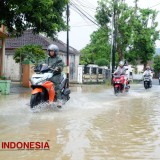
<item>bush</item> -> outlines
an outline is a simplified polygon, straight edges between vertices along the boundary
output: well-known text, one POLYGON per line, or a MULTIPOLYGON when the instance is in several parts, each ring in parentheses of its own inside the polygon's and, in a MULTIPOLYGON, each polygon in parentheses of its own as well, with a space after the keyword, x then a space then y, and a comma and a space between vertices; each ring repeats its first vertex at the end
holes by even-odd
POLYGON ((5 80, 8 79, 4 76, 0 76, 0 80, 5 80))

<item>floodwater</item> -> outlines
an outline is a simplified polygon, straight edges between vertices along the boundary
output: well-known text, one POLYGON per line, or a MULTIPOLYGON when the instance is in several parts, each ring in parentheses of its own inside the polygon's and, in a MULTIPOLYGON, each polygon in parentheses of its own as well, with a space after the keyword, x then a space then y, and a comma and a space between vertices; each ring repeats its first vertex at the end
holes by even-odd
POLYGON ((114 96, 112 88, 107 88, 102 85, 96 86, 90 85, 80 86, 72 88, 71 98, 61 110, 54 107, 45 107, 35 113, 30 110, 28 105, 30 96, 29 92, 18 94, 12 94, 8 96, 0 96, 0 143, 5 142, 47 142, 49 145, 49 150, 30 150, 2 149, 2 145, 0 151, 0 159, 5 160, 159 160, 160 158, 160 99, 160 86, 154 86, 150 89, 146 91, 141 84, 131 85, 130 93, 114 96))

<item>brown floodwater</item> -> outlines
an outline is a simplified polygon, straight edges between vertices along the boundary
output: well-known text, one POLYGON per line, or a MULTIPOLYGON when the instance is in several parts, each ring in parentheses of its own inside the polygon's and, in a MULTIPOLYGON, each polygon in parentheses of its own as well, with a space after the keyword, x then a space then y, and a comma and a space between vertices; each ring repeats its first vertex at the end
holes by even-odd
POLYGON ((18 94, 13 93, 7 96, 0 95, 0 159, 5 160, 159 160, 160 158, 160 86, 154 86, 150 89, 146 91, 142 85, 131 85, 130 93, 114 96, 112 88, 107 88, 103 85, 88 85, 80 86, 72 87, 71 99, 67 103, 62 109, 57 109, 56 107, 44 106, 36 112, 31 111, 29 108, 29 101, 30 95, 28 91, 18 94), (49 145, 49 150, 29 150, 25 149, 18 150, 14 148, 4 149, 2 147, 2 142, 47 142, 49 145))

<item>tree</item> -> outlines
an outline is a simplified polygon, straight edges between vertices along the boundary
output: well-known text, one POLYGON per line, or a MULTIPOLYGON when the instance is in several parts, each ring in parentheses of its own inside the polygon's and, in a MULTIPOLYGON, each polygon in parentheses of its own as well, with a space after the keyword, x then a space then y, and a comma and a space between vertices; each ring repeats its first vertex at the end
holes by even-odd
POLYGON ((46 55, 45 51, 41 49, 43 48, 42 47, 38 45, 26 45, 20 48, 16 49, 13 59, 14 59, 16 63, 21 63, 21 64, 25 61, 31 61, 35 63, 35 65, 36 65, 41 61, 45 59, 46 55))
POLYGON ((156 28, 158 24, 155 20, 157 13, 156 11, 149 9, 139 9, 137 14, 134 20, 133 26, 134 26, 133 30, 132 34, 133 32, 132 42, 128 55, 126 55, 126 58, 134 63, 138 60, 143 64, 144 64, 144 70, 149 60, 151 60, 155 52, 155 41, 158 40, 158 33, 156 30, 156 28))
MULTIPOLYGON (((135 65, 140 62, 146 66, 148 61, 152 59, 153 55, 155 52, 155 42, 158 38, 158 32, 156 31, 157 23, 155 20, 157 12, 151 9, 142 9, 138 8, 137 3, 138 0, 135 0, 135 7, 130 7, 126 4, 124 0, 100 0, 98 4, 96 15, 96 19, 100 27, 98 30, 91 35, 91 43, 86 46, 82 51, 82 60, 86 59, 93 63, 93 58, 104 58, 104 56, 98 57, 94 51, 96 47, 99 51, 98 46, 104 46, 108 48, 105 58, 110 59, 109 57, 111 42, 112 38, 115 38, 114 48, 116 53, 117 60, 119 61, 125 59, 130 63, 135 65), (93 41, 93 34, 100 35, 95 38, 99 41, 105 37, 106 41, 102 40, 100 45, 93 41), (105 31, 107 32, 103 34, 99 34, 102 27, 105 31), (113 30, 111 25, 114 21, 113 30), (115 37, 112 36, 112 30, 113 32, 115 37)), ((102 49, 99 55, 105 55, 102 49)))
POLYGON ((109 66, 109 61, 104 58, 99 59, 95 60, 95 64, 97 64, 99 66, 109 66))
POLYGON ((34 33, 36 33, 43 32, 48 34, 46 35, 53 37, 58 32, 62 30, 66 29, 66 27, 62 15, 66 5, 68 2, 68 0, 59 0, 61 1, 53 0, 23 0, 23 2, 20 0, 1 0, 0 3, 0 25, 3 24, 7 27, 9 33, 14 34, 18 36, 20 36, 23 32, 24 31, 29 28, 32 29, 34 33))
POLYGON ((156 76, 158 76, 158 75, 160 72, 160 55, 156 55, 154 58, 153 65, 154 71, 156 76))
POLYGON ((119 0, 118 3, 114 3, 114 1, 110 0, 102 0, 98 2, 98 4, 97 11, 95 16, 97 21, 100 26, 100 28, 95 32, 91 35, 91 43, 85 47, 82 51, 82 60, 84 63, 84 59, 90 59, 89 63, 90 62, 94 63, 91 59, 95 58, 97 59, 95 60, 104 58, 108 61, 110 61, 111 47, 112 43, 112 30, 111 26, 112 22, 112 17, 114 9, 115 7, 115 14, 116 22, 114 30, 114 34, 116 34, 116 48, 113 49, 115 49, 117 54, 116 56, 116 60, 120 61, 120 60, 124 59, 124 55, 126 54, 128 47, 131 42, 132 28, 132 17, 134 10, 130 7, 128 7, 126 3, 125 4, 123 0, 119 0))
MULTIPOLYGON (((108 41, 108 29, 106 28, 100 27, 102 28, 98 28, 100 29, 92 33, 91 37, 91 41, 90 44, 88 44, 85 48, 81 50, 82 55, 81 58, 81 64, 95 64, 96 60, 101 59, 106 59, 106 61, 110 61, 110 45, 108 41)), ((108 64, 107 62, 106 64, 108 64)))
MULTIPOLYGON (((115 42, 116 44, 114 50, 115 48, 117 55, 118 53, 118 59, 119 61, 125 58, 124 57, 124 56, 131 41, 132 29, 132 19, 134 10, 126 4, 123 0, 119 0, 116 2, 112 0, 103 0, 98 3, 99 5, 97 9, 96 17, 97 21, 101 26, 105 26, 109 28, 110 28, 110 24, 112 24, 114 20, 114 29, 113 27, 114 32, 114 36, 116 36, 115 42), (114 13, 114 18, 112 21, 112 16, 114 13)), ((112 35, 112 29, 110 29, 110 31, 109 35, 112 35)), ((110 38, 112 38, 111 36, 110 38)))
POLYGON ((45 59, 46 55, 45 51, 41 49, 43 48, 42 47, 38 45, 26 45, 20 48, 16 49, 13 59, 14 59, 16 63, 20 63, 20 72, 21 76, 20 78, 22 81, 22 65, 24 61, 29 61, 34 62, 35 66, 40 62, 45 59))

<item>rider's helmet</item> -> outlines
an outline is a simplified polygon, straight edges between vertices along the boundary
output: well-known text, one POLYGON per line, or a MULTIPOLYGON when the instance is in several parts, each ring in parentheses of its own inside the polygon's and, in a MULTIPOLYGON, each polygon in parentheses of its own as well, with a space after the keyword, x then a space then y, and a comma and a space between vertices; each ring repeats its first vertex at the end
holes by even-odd
POLYGON ((150 66, 146 66, 146 70, 150 70, 150 66))
POLYGON ((51 44, 50 44, 47 49, 49 57, 50 55, 50 51, 54 51, 55 56, 57 56, 59 52, 59 49, 57 45, 51 44))
POLYGON ((124 66, 124 62, 122 61, 120 61, 119 64, 120 67, 123 67, 124 66))

